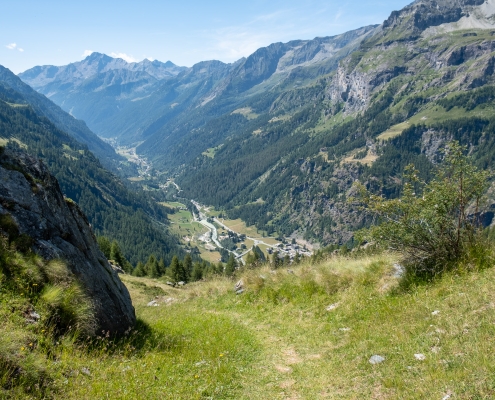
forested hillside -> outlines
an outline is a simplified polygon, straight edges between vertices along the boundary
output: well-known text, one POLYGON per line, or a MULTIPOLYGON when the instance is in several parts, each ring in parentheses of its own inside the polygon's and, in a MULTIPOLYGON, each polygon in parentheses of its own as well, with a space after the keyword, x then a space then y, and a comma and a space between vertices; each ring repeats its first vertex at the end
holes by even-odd
POLYGON ((141 260, 146 261, 151 253, 169 262, 174 254, 181 254, 180 248, 176 245, 176 241, 167 235, 164 224, 169 210, 156 204, 152 197, 143 193, 139 194, 129 191, 116 176, 104 168, 88 148, 57 128, 46 118, 38 115, 19 92, 0 86, 0 141, 5 145, 24 148, 31 154, 42 159, 57 178, 65 195, 78 203, 88 218, 95 232, 117 240, 125 256, 134 264, 141 260))
POLYGON ((246 119, 241 129, 232 129, 212 156, 198 157, 191 167, 185 167, 178 180, 186 195, 226 209, 230 216, 248 218, 260 228, 288 235, 295 231, 301 236, 326 243, 344 243, 352 238, 352 231, 368 223, 347 200, 352 194, 352 185, 357 179, 384 196, 398 196, 403 168, 413 162, 427 180, 432 166, 441 159, 441 149, 448 140, 455 139, 468 146, 481 168, 489 168, 493 165, 494 55, 495 46, 492 29, 480 29, 493 12, 488 3, 466 1, 437 3, 429 1, 414 3, 409 7, 392 15, 373 36, 363 41, 358 49, 342 61, 336 71, 305 86, 271 99, 267 92, 265 104, 246 102, 243 107, 251 109, 257 118, 246 119))
POLYGON ((87 127, 84 121, 76 119, 64 111, 58 106, 41 94, 37 92, 32 88, 24 83, 8 69, 0 65, 0 85, 6 89, 10 89, 22 95, 22 99, 18 102, 28 103, 38 115, 46 117, 59 129, 67 133, 81 143, 86 145, 99 159, 105 167, 121 174, 133 174, 135 170, 134 166, 126 162, 125 158, 117 155, 112 147, 103 141, 87 127))

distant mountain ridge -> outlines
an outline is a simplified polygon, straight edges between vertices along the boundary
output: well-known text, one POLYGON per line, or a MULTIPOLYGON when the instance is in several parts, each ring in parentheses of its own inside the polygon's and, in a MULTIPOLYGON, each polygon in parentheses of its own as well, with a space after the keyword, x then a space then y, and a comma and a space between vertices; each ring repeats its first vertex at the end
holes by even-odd
POLYGON ((156 85, 163 80, 171 79, 185 69, 170 62, 151 61, 146 59, 138 63, 128 63, 122 59, 110 57, 100 53, 93 53, 82 61, 60 67, 50 66, 36 67, 18 75, 28 84, 70 113, 78 118, 82 119, 98 134, 108 137, 117 136, 118 129, 114 131, 112 118, 115 114, 119 114, 126 104, 148 97, 156 85))
POLYGON ((333 37, 271 44, 232 64, 211 61, 200 63, 151 88, 148 95, 124 102, 116 84, 114 96, 101 97, 96 91, 64 92, 64 101, 70 99, 87 108, 87 98, 96 99, 109 110, 99 122, 107 134, 128 145, 137 145, 137 153, 147 158, 160 173, 154 179, 159 182, 161 176, 173 176, 182 190, 181 195, 215 206, 234 219, 240 218, 270 234, 293 235, 326 244, 352 241, 354 231, 370 223, 349 200, 353 195, 352 183, 360 181, 373 191, 387 197, 397 197, 404 168, 411 161, 419 168, 421 178, 427 180, 442 156, 440 151, 447 141, 454 139, 466 144, 481 168, 492 168, 495 161, 495 0, 418 0, 395 12, 381 26, 370 26, 333 37))
POLYGON ((199 63, 190 68, 177 67, 169 62, 165 64, 146 61, 133 64, 98 53, 94 53, 83 61, 62 67, 36 67, 19 74, 20 78, 76 117, 83 119, 99 136, 115 138, 124 145, 145 141, 148 136, 175 129, 170 123, 180 124, 180 113, 196 111, 204 115, 199 120, 209 117, 200 109, 214 100, 224 106, 239 104, 245 97, 252 96, 281 84, 302 69, 315 69, 315 72, 306 72, 312 76, 333 71, 340 60, 358 46, 360 41, 371 34, 376 26, 362 28, 337 36, 272 44, 232 64, 226 64, 219 61, 207 61, 199 63))
POLYGON ((163 63, 157 60, 153 61, 146 59, 140 62, 127 62, 120 58, 115 58, 94 51, 91 55, 87 56, 84 60, 60 67, 48 65, 46 66, 38 66, 19 74, 22 79, 30 84, 33 88, 38 89, 55 82, 75 85, 97 74, 103 73, 114 70, 126 70, 132 72, 138 72, 145 73, 158 80, 169 78, 175 76, 186 68, 177 66, 170 61, 163 63))

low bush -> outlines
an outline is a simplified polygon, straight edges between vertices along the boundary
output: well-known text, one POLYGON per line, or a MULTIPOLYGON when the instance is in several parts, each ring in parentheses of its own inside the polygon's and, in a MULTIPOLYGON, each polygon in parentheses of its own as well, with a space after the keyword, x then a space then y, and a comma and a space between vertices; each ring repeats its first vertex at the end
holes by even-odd
POLYGON ((439 167, 434 178, 428 183, 420 181, 413 166, 408 166, 405 173, 401 197, 397 199, 386 199, 379 195, 372 194, 362 185, 358 185, 360 198, 364 203, 364 209, 375 218, 376 225, 359 233, 360 239, 376 243, 403 255, 401 262, 405 268, 407 279, 430 279, 443 272, 457 268, 468 268, 474 265, 482 267, 490 264, 492 259, 492 249, 482 232, 482 227, 479 222, 481 211, 482 198, 488 187, 489 172, 478 170, 464 154, 466 149, 453 141, 446 147, 443 165, 439 167))

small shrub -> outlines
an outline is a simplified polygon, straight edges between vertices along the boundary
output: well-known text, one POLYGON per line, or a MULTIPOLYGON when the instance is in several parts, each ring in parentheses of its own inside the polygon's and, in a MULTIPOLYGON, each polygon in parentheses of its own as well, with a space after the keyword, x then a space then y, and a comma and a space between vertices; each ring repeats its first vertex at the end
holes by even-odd
POLYGON ((402 196, 398 199, 387 200, 380 196, 369 193, 363 186, 359 185, 360 197, 364 202, 366 210, 376 218, 377 225, 360 232, 360 239, 378 243, 403 254, 402 264, 406 267, 406 275, 422 279, 429 279, 445 271, 462 266, 488 264, 487 258, 491 259, 491 252, 487 243, 484 239, 478 219, 480 211, 482 197, 487 190, 488 172, 478 170, 463 153, 466 149, 454 142, 446 146, 444 164, 439 168, 433 180, 429 184, 419 181, 414 166, 408 166, 405 173, 405 182, 402 189, 402 196))
POLYGON ((7 236, 10 242, 19 236, 19 231, 18 227, 16 223, 10 214, 0 214, 0 230, 4 232, 7 236))

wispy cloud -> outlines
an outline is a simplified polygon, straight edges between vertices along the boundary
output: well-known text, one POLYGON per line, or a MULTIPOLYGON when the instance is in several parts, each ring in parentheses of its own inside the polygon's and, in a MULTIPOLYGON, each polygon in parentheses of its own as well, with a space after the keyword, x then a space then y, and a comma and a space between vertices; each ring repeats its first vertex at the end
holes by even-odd
POLYGON ((264 14, 256 16, 243 24, 234 26, 226 26, 212 30, 200 32, 203 37, 208 37, 209 46, 201 49, 197 49, 191 50, 196 54, 199 52, 209 59, 213 58, 229 62, 237 61, 240 58, 248 56, 261 47, 268 45, 279 40, 276 39, 280 36, 280 30, 284 30, 290 31, 291 27, 283 22, 285 16, 290 10, 280 10, 270 14, 264 14), (281 29, 281 20, 285 28, 281 29))
POLYGON ((120 58, 124 60, 129 63, 137 62, 138 60, 133 57, 132 55, 128 55, 124 53, 118 53, 112 52, 110 55, 111 57, 116 58, 120 58))
POLYGON ((93 53, 93 50, 85 50, 82 55, 83 58, 85 58, 89 56, 93 53))
POLYGON ((11 43, 7 45, 4 46, 8 49, 11 50, 18 50, 20 52, 24 52, 24 49, 19 47, 18 46, 16 43, 11 43))
POLYGON ((271 13, 257 15, 242 24, 234 26, 227 26, 199 33, 204 37, 208 37, 210 45, 201 49, 194 49, 195 55, 202 54, 209 58, 214 58, 229 62, 248 56, 261 47, 267 46, 272 43, 297 39, 311 39, 316 36, 325 36, 345 32, 345 11, 343 7, 333 7, 323 6, 309 13, 302 7, 296 7, 281 9, 271 13))

